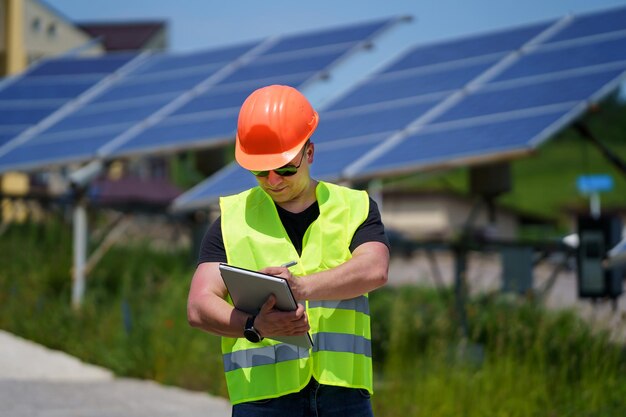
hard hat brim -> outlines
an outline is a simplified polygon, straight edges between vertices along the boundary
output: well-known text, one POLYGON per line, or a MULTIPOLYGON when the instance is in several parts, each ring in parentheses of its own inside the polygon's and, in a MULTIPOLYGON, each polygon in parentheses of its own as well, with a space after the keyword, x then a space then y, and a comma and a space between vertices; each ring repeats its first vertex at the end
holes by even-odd
POLYGON ((275 154, 253 154, 245 153, 241 147, 237 137, 235 148, 235 159, 240 166, 247 170, 258 171, 263 171, 276 169, 286 165, 297 156, 308 139, 308 137, 297 146, 287 151, 275 154))
POLYGON ((260 171, 273 170, 281 167, 287 164, 297 156, 306 142, 308 141, 317 127, 319 120, 319 115, 315 113, 314 123, 308 135, 301 140, 298 144, 289 150, 273 154, 254 154, 245 152, 241 146, 238 135, 236 136, 235 151, 235 159, 245 170, 260 171))

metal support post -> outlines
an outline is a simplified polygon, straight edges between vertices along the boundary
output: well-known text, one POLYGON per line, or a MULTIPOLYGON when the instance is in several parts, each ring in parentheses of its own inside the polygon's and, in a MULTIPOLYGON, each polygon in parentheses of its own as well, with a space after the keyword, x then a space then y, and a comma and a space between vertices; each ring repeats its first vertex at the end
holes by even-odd
POLYGON ((72 298, 72 307, 77 310, 81 307, 85 290, 85 273, 87 246, 87 221, 86 204, 82 198, 78 200, 73 212, 73 240, 74 244, 73 251, 73 268, 72 273, 73 277, 72 298))

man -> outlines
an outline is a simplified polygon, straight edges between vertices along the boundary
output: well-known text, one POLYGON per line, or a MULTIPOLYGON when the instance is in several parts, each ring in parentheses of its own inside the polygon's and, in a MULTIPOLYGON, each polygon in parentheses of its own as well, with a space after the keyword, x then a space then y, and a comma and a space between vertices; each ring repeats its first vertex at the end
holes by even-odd
POLYGON ((234 416, 371 416, 372 370, 370 323, 367 293, 387 283, 389 248, 377 206, 366 193, 313 179, 309 173, 316 149, 310 139, 318 124, 318 115, 304 96, 293 87, 273 85, 255 90, 242 105, 238 120, 235 157, 239 164, 256 176, 258 186, 239 194, 220 198, 221 217, 209 228, 203 241, 198 265, 191 284, 188 301, 188 319, 191 325, 222 336, 222 348, 226 378, 234 416), (257 314, 252 316, 236 309, 227 301, 227 292, 218 268, 221 262, 286 278, 299 304, 296 311, 287 312, 276 310, 273 296, 268 299, 257 314), (271 340, 272 336, 305 334, 309 330, 315 344, 311 350, 271 340), (293 267, 278 266, 290 261, 298 261, 293 267))

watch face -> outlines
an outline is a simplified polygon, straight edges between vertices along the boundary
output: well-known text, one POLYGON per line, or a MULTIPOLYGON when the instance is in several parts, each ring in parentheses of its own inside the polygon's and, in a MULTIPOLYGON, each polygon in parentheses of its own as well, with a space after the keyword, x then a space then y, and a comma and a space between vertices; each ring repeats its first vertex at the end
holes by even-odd
POLYGON ((257 343, 261 340, 260 336, 253 328, 249 328, 244 330, 244 337, 249 341, 253 343, 257 343))

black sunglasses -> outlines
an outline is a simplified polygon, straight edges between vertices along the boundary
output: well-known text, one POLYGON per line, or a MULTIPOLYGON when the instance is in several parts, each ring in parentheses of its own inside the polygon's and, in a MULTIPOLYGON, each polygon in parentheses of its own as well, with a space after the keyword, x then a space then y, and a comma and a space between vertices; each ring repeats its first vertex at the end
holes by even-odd
MULTIPOLYGON (((283 177, 292 176, 296 174, 298 170, 302 163, 307 148, 306 144, 303 149, 300 161, 297 165, 291 165, 289 164, 279 168, 272 170, 274 172, 278 175, 283 177)), ((250 172, 257 177, 267 177, 270 171, 255 171, 251 170, 250 172)))

